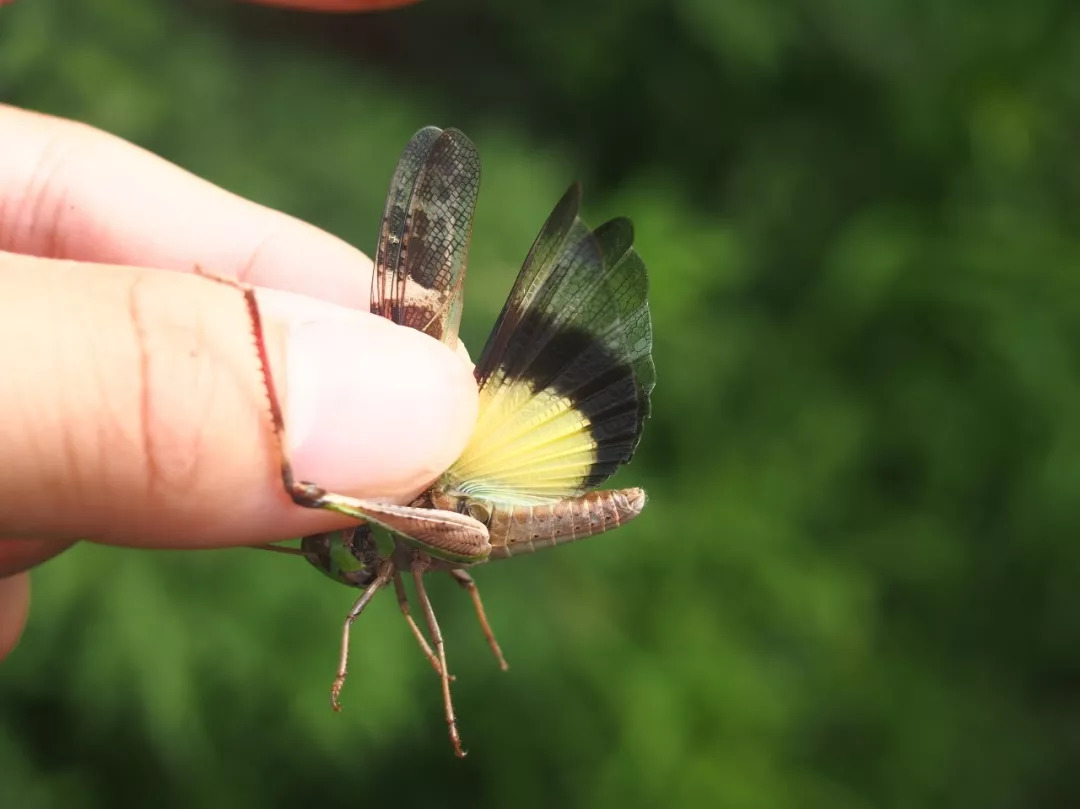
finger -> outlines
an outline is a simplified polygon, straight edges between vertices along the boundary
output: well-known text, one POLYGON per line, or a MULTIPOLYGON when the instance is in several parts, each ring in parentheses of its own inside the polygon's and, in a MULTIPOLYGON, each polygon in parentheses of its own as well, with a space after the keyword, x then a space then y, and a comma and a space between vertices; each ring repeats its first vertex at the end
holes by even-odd
POLYGON ((24 629, 29 607, 29 576, 26 572, 5 578, 0 578, 0 660, 6 657, 16 645, 24 629))
POLYGON ((86 125, 0 105, 0 250, 46 257, 192 271, 196 265, 259 286, 288 290, 367 310, 369 305, 371 260, 348 244, 304 222, 235 196, 134 145, 86 125))
MULTIPOLYGON (((0 535, 62 539, 89 538, 115 543, 184 547, 261 542, 309 533, 339 524, 332 516, 295 506, 282 489, 277 451, 267 419, 267 400, 242 296, 236 289, 187 274, 114 266, 97 266, 0 254, 0 300, 9 306, 0 318, 0 345, 19 347, 0 353, 0 458, 0 535)), ((420 333, 374 316, 287 293, 259 290, 273 378, 285 408, 292 454, 298 476, 345 493, 402 502, 432 480, 461 453, 476 417, 476 387, 468 368, 446 347, 420 333)))
POLYGON ((46 561, 72 545, 72 541, 59 539, 0 539, 0 578, 5 577, 28 570, 46 561))

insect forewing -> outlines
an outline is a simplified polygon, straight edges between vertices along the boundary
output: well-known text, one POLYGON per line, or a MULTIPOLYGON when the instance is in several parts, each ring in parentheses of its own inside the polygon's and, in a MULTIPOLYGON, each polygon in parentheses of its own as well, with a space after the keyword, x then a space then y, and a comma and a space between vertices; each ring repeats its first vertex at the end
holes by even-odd
POLYGON ((443 559, 469 563, 484 559, 490 551, 487 527, 470 516, 451 511, 387 504, 328 493, 322 497, 321 507, 380 526, 443 559))
POLYGON ((468 247, 479 185, 480 163, 474 144, 458 130, 427 127, 416 133, 403 152, 391 182, 380 230, 372 288, 371 312, 416 329, 456 347, 468 247))

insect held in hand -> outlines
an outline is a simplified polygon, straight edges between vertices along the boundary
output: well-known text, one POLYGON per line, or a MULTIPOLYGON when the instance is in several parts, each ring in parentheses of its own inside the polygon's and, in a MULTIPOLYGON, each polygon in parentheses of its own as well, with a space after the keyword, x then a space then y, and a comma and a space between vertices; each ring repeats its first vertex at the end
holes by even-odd
MULTIPOLYGON (((608 531, 640 515, 647 499, 642 489, 598 490, 599 486, 634 455, 648 411, 655 378, 645 265, 633 249, 632 223, 619 217, 591 231, 579 218, 580 188, 575 183, 564 195, 540 230, 475 368, 480 400, 478 420, 466 449, 448 470, 409 505, 396 505, 331 493, 313 482, 297 481, 286 451, 284 419, 267 360, 260 316, 253 290, 244 289, 276 434, 281 448, 282 479, 290 496, 299 506, 327 509, 362 521, 355 528, 303 537, 300 549, 268 548, 301 554, 329 577, 363 591, 345 619, 338 669, 331 695, 335 710, 346 678, 351 624, 378 591, 391 583, 414 637, 440 679, 449 734, 456 754, 464 757, 452 701, 444 640, 422 578, 429 572, 447 572, 469 593, 488 643, 502 669, 507 668, 468 568, 608 531), (412 577, 429 641, 411 615, 403 575, 412 577), (384 552, 375 537, 380 530, 389 537, 384 552)), ((370 311, 456 347, 468 247, 479 184, 480 162, 475 146, 458 130, 428 127, 416 133, 403 152, 390 185, 377 245, 370 311)))

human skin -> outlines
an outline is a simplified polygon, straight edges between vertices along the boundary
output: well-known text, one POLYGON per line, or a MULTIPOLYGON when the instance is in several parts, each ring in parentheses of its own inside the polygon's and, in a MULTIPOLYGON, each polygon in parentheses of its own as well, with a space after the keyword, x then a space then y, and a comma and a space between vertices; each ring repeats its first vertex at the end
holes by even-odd
POLYGON ((338 239, 291 217, 234 196, 127 142, 81 124, 0 105, 0 438, 0 658, 14 647, 25 623, 29 597, 28 570, 80 540, 147 548, 203 548, 259 544, 343 525, 341 517, 295 506, 281 486, 279 449, 269 422, 265 388, 242 295, 236 288, 198 276, 196 269, 257 287, 272 375, 286 411, 287 443, 297 474, 336 491, 403 503, 422 489, 461 453, 476 417, 476 388, 467 362, 437 341, 367 313, 372 266, 366 256, 338 239))

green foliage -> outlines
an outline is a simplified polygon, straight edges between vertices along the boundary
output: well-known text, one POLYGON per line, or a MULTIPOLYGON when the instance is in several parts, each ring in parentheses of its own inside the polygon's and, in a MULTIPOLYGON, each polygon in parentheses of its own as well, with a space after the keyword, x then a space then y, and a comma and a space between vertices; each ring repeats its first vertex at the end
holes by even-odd
POLYGON ((94 124, 136 142, 233 191, 292 213, 372 250, 385 187, 401 146, 422 124, 459 125, 478 143, 485 167, 470 264, 464 337, 477 350, 539 225, 570 179, 583 175, 590 221, 618 213, 633 216, 651 276, 659 387, 639 458, 619 479, 648 487, 652 505, 635 525, 578 546, 477 571, 512 671, 501 675, 489 658, 467 603, 449 581, 431 585, 449 643, 459 715, 471 758, 455 762, 446 743, 435 679, 385 597, 359 623, 342 716, 326 706, 339 624, 352 596, 293 559, 242 552, 148 554, 85 546, 39 570, 30 625, 21 648, 0 670, 0 806, 370 805, 851 807, 1066 805, 1077 794, 1080 546, 1080 445, 1077 340, 1080 335, 1080 167, 1072 141, 1080 118, 1080 25, 1065 0, 753 2, 740 0, 498 2, 430 0, 396 14, 332 19, 241 6, 24 0, 0 11, 0 99, 94 124))

